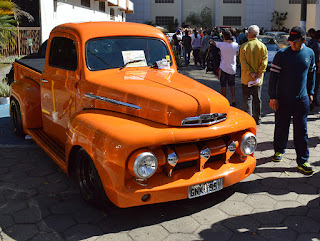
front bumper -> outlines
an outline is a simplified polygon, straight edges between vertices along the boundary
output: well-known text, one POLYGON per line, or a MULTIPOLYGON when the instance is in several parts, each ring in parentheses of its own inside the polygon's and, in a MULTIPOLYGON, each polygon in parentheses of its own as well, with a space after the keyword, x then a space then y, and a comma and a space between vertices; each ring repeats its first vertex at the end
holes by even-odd
POLYGON ((254 172, 256 164, 256 159, 252 156, 248 156, 246 161, 241 161, 238 155, 233 155, 231 158, 229 163, 224 163, 224 160, 220 160, 206 164, 205 168, 201 172, 195 167, 188 168, 174 171, 172 177, 167 177, 164 173, 158 172, 147 181, 146 186, 139 185, 136 180, 132 179, 127 181, 125 187, 116 190, 114 189, 108 190, 112 192, 111 196, 113 197, 111 201, 117 206, 123 208, 172 201, 184 199, 188 199, 188 190, 189 186, 206 182, 220 178, 223 178, 223 188, 227 187, 239 182, 254 172), (146 200, 142 202, 142 197, 147 193, 151 196, 146 200))

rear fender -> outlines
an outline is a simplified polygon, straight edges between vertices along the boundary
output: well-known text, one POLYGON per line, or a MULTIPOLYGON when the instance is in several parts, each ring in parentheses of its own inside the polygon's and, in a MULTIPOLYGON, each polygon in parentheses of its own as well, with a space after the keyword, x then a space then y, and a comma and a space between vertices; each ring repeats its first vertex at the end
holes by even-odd
POLYGON ((24 77, 18 81, 14 81, 11 85, 11 90, 10 99, 15 98, 19 102, 21 113, 23 129, 26 134, 28 128, 40 128, 43 126, 42 123, 41 104, 40 87, 38 83, 30 78, 24 77))

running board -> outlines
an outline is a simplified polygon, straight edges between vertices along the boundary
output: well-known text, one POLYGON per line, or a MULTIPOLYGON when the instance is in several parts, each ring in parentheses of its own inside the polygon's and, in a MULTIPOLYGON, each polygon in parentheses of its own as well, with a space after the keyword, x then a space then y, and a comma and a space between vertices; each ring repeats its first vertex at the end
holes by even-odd
POLYGON ((44 132, 42 128, 37 128, 39 129, 28 129, 27 131, 29 136, 49 155, 57 164, 62 170, 66 172, 67 170, 65 160, 65 153, 64 149, 60 146, 50 137, 44 132))

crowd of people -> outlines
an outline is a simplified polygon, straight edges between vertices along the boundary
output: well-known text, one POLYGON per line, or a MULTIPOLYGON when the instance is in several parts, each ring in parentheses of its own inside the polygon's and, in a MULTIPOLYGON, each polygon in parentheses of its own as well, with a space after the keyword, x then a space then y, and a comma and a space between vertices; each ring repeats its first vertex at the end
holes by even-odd
MULTIPOLYGON (((268 90, 270 98, 270 107, 275 111, 274 154, 271 161, 280 162, 287 146, 290 123, 293 118, 294 138, 294 143, 297 156, 297 168, 305 174, 310 174, 314 171, 308 162, 309 156, 307 125, 307 118, 310 109, 320 105, 319 95, 320 81, 320 30, 310 29, 307 34, 312 38, 306 46, 306 32, 300 27, 296 26, 290 30, 288 40, 291 45, 278 51, 271 66, 268 90)), ((220 31, 216 28, 212 31, 206 29, 202 31, 193 30, 192 35, 188 30, 184 30, 184 36, 179 40, 179 29, 173 37, 173 44, 179 56, 184 56, 185 65, 190 65, 190 52, 193 51, 195 65, 199 65, 207 70, 212 70, 220 80, 221 92, 226 97, 227 84, 230 88, 232 99, 231 105, 236 107, 235 94, 235 76, 237 68, 237 61, 241 66, 241 78, 243 101, 243 109, 255 119, 257 125, 261 124, 261 91, 264 75, 268 62, 268 51, 266 45, 259 41, 257 37, 263 30, 256 25, 252 25, 240 33, 233 28, 220 31)))

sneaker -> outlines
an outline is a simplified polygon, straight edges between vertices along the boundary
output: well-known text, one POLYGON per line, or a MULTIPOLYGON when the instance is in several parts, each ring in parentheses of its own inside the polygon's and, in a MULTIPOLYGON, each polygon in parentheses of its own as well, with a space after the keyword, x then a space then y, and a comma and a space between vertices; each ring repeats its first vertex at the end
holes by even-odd
POLYGON ((283 154, 280 152, 276 152, 272 158, 272 161, 275 162, 280 162, 282 159, 283 154))
POLYGON ((296 167, 303 173, 306 174, 312 174, 314 171, 310 164, 306 162, 306 163, 301 164, 296 167))

